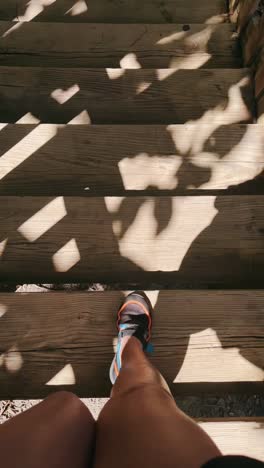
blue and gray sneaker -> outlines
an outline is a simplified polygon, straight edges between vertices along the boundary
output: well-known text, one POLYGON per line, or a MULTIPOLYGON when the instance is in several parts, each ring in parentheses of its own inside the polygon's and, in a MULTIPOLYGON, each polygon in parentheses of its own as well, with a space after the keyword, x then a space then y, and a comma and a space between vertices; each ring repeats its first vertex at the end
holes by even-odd
POLYGON ((110 379, 112 384, 114 384, 118 376, 122 366, 122 338, 127 336, 130 337, 134 336, 141 342, 144 350, 147 350, 150 342, 152 322, 152 306, 150 301, 144 292, 137 291, 130 294, 126 297, 119 310, 117 316, 117 326, 118 332, 117 351, 110 368, 110 379))

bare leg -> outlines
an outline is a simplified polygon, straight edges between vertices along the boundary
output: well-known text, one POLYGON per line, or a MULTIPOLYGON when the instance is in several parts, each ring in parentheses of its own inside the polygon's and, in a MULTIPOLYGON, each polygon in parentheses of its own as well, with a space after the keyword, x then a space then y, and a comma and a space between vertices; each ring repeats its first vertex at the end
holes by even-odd
POLYGON ((83 403, 73 394, 66 392, 58 392, 49 397, 41 403, 22 414, 12 419, 0 426, 0 442, 1 466, 8 468, 88 468, 93 455, 94 423, 93 417, 83 403))
POLYGON ((222 455, 213 442, 197 424, 179 410, 169 392, 166 384, 160 374, 149 362, 142 349, 141 343, 136 338, 131 337, 125 347, 122 356, 122 369, 112 391, 112 397, 101 413, 97 425, 96 456, 95 468, 101 468, 112 467, 141 468, 148 466, 154 468, 199 468, 210 459, 222 455))

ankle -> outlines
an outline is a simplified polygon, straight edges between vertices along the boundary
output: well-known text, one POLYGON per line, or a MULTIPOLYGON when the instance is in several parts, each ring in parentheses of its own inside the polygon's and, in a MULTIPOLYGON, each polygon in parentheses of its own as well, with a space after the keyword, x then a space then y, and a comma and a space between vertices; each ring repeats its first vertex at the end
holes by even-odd
POLYGON ((133 336, 128 338, 126 342, 124 344, 122 352, 122 361, 135 360, 133 359, 139 360, 137 359, 142 358, 142 355, 145 356, 142 344, 139 339, 133 336))

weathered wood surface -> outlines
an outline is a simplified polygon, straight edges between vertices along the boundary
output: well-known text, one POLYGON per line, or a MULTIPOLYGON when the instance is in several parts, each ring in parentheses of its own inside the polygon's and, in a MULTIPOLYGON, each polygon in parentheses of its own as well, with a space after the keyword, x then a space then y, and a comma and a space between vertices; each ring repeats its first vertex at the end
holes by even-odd
POLYGON ((242 66, 241 53, 234 32, 234 26, 230 24, 210 25, 191 25, 187 27, 181 24, 163 25, 137 24, 93 24, 41 23, 27 22, 14 25, 14 22, 0 22, 0 65, 22 66, 75 67, 120 67, 125 69, 134 68, 181 68, 194 69, 203 67, 210 68, 238 68, 242 66))
POLYGON ((200 424, 201 426, 209 435, 214 441, 224 455, 238 455, 238 454, 254 458, 264 462, 264 447, 263 443, 264 437, 264 418, 256 418, 256 420, 246 421, 239 420, 237 421, 227 421, 205 422, 200 424))
POLYGON ((103 198, 75 197, 2 197, 0 209, 1 243, 0 281, 34 282, 97 282, 133 282, 145 284, 170 284, 174 286, 185 285, 189 287, 213 286, 234 287, 255 287, 263 283, 264 249, 264 196, 238 196, 166 197, 107 197, 103 198))
POLYGON ((32 122, 32 116, 44 123, 67 123, 73 120, 82 123, 118 124, 133 123, 140 124, 162 123, 166 124, 191 122, 202 119, 200 123, 209 123, 213 121, 217 125, 248 121, 252 118, 254 98, 251 84, 247 71, 222 69, 212 70, 170 70, 166 69, 154 70, 113 70, 101 69, 2 67, 0 83, 0 121, 12 123, 23 119, 23 123, 32 122))
POLYGON ((84 22, 127 23, 142 23, 146 22, 155 23, 169 23, 177 22, 189 23, 191 17, 192 23, 217 22, 225 21, 227 14, 227 4, 225 0, 198 0, 165 0, 162 2, 158 0, 124 0, 88 0, 81 1, 73 0, 58 0, 44 7, 35 2, 30 2, 27 0, 1 0, 0 11, 0 19, 17 19, 25 21, 39 21, 84 22))
MULTIPOLYGON (((110 388, 108 373, 114 350, 113 344, 116 334, 115 315, 123 296, 121 292, 76 293, 58 293, 0 294, 1 313, 0 344, 1 359, 0 376, 0 398, 39 398, 56 389, 67 388, 76 392, 83 397, 108 396, 110 388)), ((154 352, 151 360, 161 371, 167 380, 174 394, 180 393, 183 386, 184 392, 194 395, 202 389, 210 388, 216 393, 227 387, 230 391, 246 388, 249 383, 251 392, 255 391, 257 386, 261 386, 263 381, 264 347, 263 333, 264 319, 263 309, 264 301, 264 291, 161 291, 148 293, 155 305, 153 334, 154 352)))
POLYGON ((160 125, 109 125, 105 126, 83 125, 58 126, 53 124, 34 125, 18 124, 4 126, 0 132, 0 195, 124 195, 133 191, 146 191, 158 194, 202 194, 216 190, 225 190, 225 194, 232 193, 241 194, 264 193, 264 140, 263 127, 259 125, 244 125, 216 126, 213 121, 211 124, 175 125, 168 126, 160 125))

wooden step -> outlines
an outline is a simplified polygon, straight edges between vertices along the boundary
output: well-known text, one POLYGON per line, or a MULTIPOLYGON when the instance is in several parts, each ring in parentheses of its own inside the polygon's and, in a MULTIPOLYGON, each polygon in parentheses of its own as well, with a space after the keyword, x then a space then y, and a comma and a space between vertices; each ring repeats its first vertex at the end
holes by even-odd
MULTIPOLYGON (((1 359, 0 376, 0 398, 40 398, 57 389, 68 388, 83 397, 104 397, 109 395, 110 385, 108 374, 113 355, 116 332, 115 316, 123 295, 120 291, 112 292, 78 293, 51 293, 7 294, 1 293, 0 298, 1 309, 0 348, 1 359)), ((216 393, 248 390, 252 393, 263 386, 263 362, 264 291, 161 291, 148 293, 155 306, 153 335, 154 351, 151 359, 167 380, 174 395, 183 393, 192 395, 212 391, 216 393)))
POLYGON ((227 16, 227 4, 225 0, 198 0, 165 0, 161 2, 160 0, 133 0, 89 0, 89 5, 86 1, 78 0, 62 0, 53 2, 43 7, 27 0, 1 0, 0 11, 0 19, 17 19, 27 21, 42 21, 83 22, 130 23, 163 23, 184 22, 189 23, 191 16, 192 22, 199 23, 221 22, 225 20, 227 16))
POLYGON ((194 69, 203 67, 210 68, 238 68, 242 66, 242 59, 233 24, 204 25, 160 24, 156 25, 146 24, 92 24, 36 23, 32 22, 15 24, 11 22, 0 22, 0 65, 15 66, 95 67, 148 68, 181 68, 194 69))
POLYGON ((253 93, 248 71, 243 69, 179 70, 159 69, 143 70, 44 68, 2 67, 0 85, 0 121, 10 123, 20 121, 24 123, 32 123, 32 116, 39 121, 46 123, 120 123, 152 124, 159 123, 184 123, 200 119, 200 123, 228 124, 252 120, 254 102, 253 93))
POLYGON ((0 282, 73 282, 120 282, 152 285, 156 284, 192 287, 260 287, 263 283, 264 251, 264 195, 238 195, 234 196, 125 197, 15 197, 1 197, 0 211, 1 243, 0 282))
POLYGON ((110 195, 122 195, 137 194, 176 195, 207 194, 222 194, 264 194, 264 180, 261 174, 264 168, 264 138, 263 127, 259 125, 235 125, 219 126, 213 122, 209 124, 175 125, 71 125, 59 126, 52 124, 18 124, 2 126, 0 133, 0 195, 110 195))
POLYGON ((264 433, 264 418, 256 418, 255 421, 252 417, 250 420, 242 421, 244 420, 227 420, 209 421, 200 423, 201 427, 205 430, 214 441, 224 455, 243 455, 249 457, 251 457, 264 462, 264 449, 263 445, 264 433))

